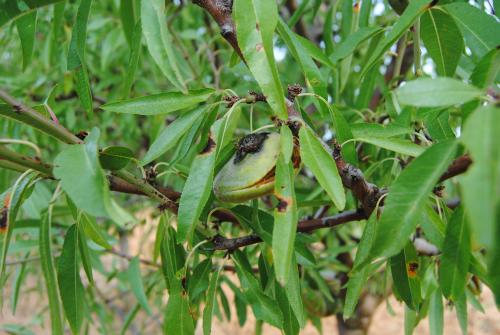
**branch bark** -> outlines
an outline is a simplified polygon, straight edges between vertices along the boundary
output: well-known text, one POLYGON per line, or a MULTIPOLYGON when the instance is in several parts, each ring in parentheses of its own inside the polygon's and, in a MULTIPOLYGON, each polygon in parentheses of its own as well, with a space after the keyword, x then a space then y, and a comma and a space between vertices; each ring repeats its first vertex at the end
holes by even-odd
POLYGON ((208 12, 217 23, 220 29, 220 33, 224 38, 232 47, 242 60, 245 62, 245 60, 238 44, 234 22, 231 16, 232 10, 233 0, 193 0, 193 3, 199 6, 208 12))

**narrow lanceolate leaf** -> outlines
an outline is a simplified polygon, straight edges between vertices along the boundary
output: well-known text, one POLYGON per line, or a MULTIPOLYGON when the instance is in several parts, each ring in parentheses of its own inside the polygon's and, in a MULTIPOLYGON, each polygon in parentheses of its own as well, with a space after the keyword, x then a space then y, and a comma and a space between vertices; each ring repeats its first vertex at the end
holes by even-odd
POLYGON ((21 206, 31 193, 34 186, 29 184, 35 179, 37 175, 30 171, 26 171, 17 179, 7 196, 9 198, 4 202, 7 204, 8 208, 6 220, 6 231, 2 235, 0 232, 0 237, 2 240, 0 260, 0 278, 2 278, 5 272, 7 255, 13 232, 17 215, 21 206))
POLYGON ((467 46, 471 49, 472 54, 478 57, 481 57, 492 49, 500 45, 500 26, 495 18, 482 10, 465 2, 457 2, 443 6, 452 16, 458 24, 466 41, 467 46))
POLYGON ((162 130, 149 149, 145 156, 141 161, 141 165, 145 165, 156 159, 173 147, 180 139, 192 126, 197 120, 205 114, 205 110, 195 110, 180 116, 172 123, 162 130))
POLYGON ((453 76, 464 47, 463 37, 454 19, 445 11, 440 8, 431 8, 422 15, 420 28, 421 37, 428 52, 436 65, 436 70, 439 76, 453 76))
POLYGON ((87 112, 90 118, 93 112, 92 99, 90 89, 90 85, 86 66, 85 65, 85 50, 87 30, 87 24, 92 3, 92 0, 81 0, 78 9, 72 32, 71 40, 68 52, 67 61, 68 70, 74 70, 75 88, 83 107, 87 112))
POLYGON ((178 234, 179 242, 183 242, 190 238, 200 215, 210 195, 213 183, 214 169, 216 158, 216 145, 214 140, 210 138, 208 143, 201 153, 196 156, 191 166, 188 178, 185 183, 180 200, 178 215, 178 234))
POLYGON ((123 99, 127 98, 129 94, 133 84, 136 70, 138 65, 141 48, 142 27, 140 21, 138 21, 133 29, 131 37, 131 48, 128 66, 127 65, 125 77, 122 88, 121 95, 123 99))
POLYGON ((33 1, 25 1, 21 7, 17 1, 4 1, 0 2, 0 27, 11 20, 35 9, 41 7, 49 5, 55 3, 63 1, 61 0, 41 0, 37 1, 31 0, 33 1))
POLYGON ((127 272, 127 277, 129 281, 132 291, 138 302, 145 311, 150 315, 153 314, 149 306, 147 298, 145 292, 141 273, 140 268, 140 262, 138 257, 134 257, 129 263, 129 266, 127 272))
POLYGON ((203 335, 207 335, 211 334, 212 318, 213 318, 214 306, 217 302, 216 298, 216 294, 217 290, 219 277, 221 269, 220 268, 214 272, 211 277, 206 297, 206 302, 205 307, 203 313, 203 335))
POLYGON ((262 290, 259 283, 252 273, 252 269, 244 253, 237 249, 232 255, 243 292, 245 298, 251 306, 256 319, 264 321, 280 329, 282 328, 283 322, 283 315, 276 301, 267 296, 262 290))
POLYGON ((79 241, 77 225, 73 225, 67 230, 61 255, 58 262, 58 281, 60 293, 66 317, 74 334, 78 334, 83 320, 84 304, 84 290, 79 273, 78 252, 78 248, 79 241))
POLYGON ((357 47, 363 42, 367 40, 376 34, 382 31, 379 27, 363 27, 354 33, 350 35, 344 40, 334 49, 333 53, 330 58, 332 62, 336 63, 352 54, 357 47))
POLYGON ((198 90, 193 90, 185 93, 179 92, 169 92, 136 98, 128 100, 105 104, 100 107, 106 111, 129 114, 150 115, 167 114, 186 108, 195 106, 199 103, 205 101, 214 93, 214 89, 200 89, 198 90))
POLYGON ((164 332, 168 335, 172 334, 179 335, 194 335, 194 323, 189 309, 188 298, 184 291, 178 291, 169 296, 169 299, 165 310, 164 327, 164 332))
POLYGON ((467 120, 464 126, 462 140, 469 152, 474 162, 467 172, 459 179, 463 192, 465 211, 471 223, 471 228, 476 238, 486 247, 492 248, 499 229, 498 217, 495 212, 500 204, 500 152, 498 148, 498 135, 500 131, 500 114, 497 108, 490 106, 477 109, 467 120))
POLYGON ((301 158, 306 166, 312 171, 319 183, 327 193, 337 208, 340 210, 344 209, 346 200, 342 182, 335 163, 331 154, 325 147, 313 132, 312 130, 305 126, 302 126, 299 133, 301 158))
POLYGON ((83 227, 77 222, 78 236, 79 240, 78 245, 83 267, 90 284, 93 285, 95 284, 94 281, 91 260, 91 252, 87 242, 86 235, 84 234, 83 227))
POLYGON ((278 282, 275 281, 275 297, 281 310, 283 317, 283 324, 282 333, 285 335, 298 335, 300 330, 299 324, 291 307, 290 303, 283 287, 280 286, 278 282))
POLYGON ((421 301, 421 295, 419 269, 419 264, 417 254, 412 242, 408 241, 405 247, 401 252, 390 259, 391 269, 395 292, 396 295, 405 302, 408 307, 414 310, 418 310, 418 307, 421 301))
POLYGON ((23 60, 23 71, 31 62, 33 52, 36 28, 37 16, 37 11, 33 11, 19 17, 16 21, 16 25, 20 37, 22 50, 23 60))
POLYGON ((445 238, 443 245, 439 274, 439 280, 441 288, 445 297, 450 298, 454 300, 464 294, 470 257, 470 238, 463 208, 461 206, 455 210, 447 226, 445 238))
POLYGON ((423 107, 444 107, 458 104, 462 104, 475 98, 479 97, 484 94, 478 89, 459 80, 455 79, 439 77, 440 78, 420 78, 407 83, 396 90, 396 94, 399 100, 402 104, 423 107))
MULTIPOLYGON (((305 77, 307 85, 317 94, 325 98, 327 97, 326 82, 321 73, 306 49, 302 45, 296 34, 280 19, 277 26, 279 34, 285 42, 288 48, 300 66, 305 77)), ((326 116, 327 111, 325 106, 321 103, 320 108, 324 109, 324 113, 326 116)))
POLYGON ((409 140, 397 138, 370 137, 356 137, 355 140, 359 141, 372 144, 388 150, 407 155, 415 157, 421 154, 425 149, 409 140))
POLYGON ((455 306, 456 316, 457 318, 463 335, 467 335, 468 333, 468 319, 467 300, 467 296, 464 291, 464 293, 459 298, 455 300, 455 306))
POLYGON ((83 63, 85 54, 85 50, 87 30, 87 24, 90 12, 91 4, 92 6, 92 0, 81 0, 78 9, 75 21, 72 32, 71 40, 68 52, 68 57, 67 62, 68 70, 74 70, 83 63))
POLYGON ((52 334, 61 335, 64 333, 64 328, 62 318, 62 307, 59 298, 58 285, 56 277, 56 272, 54 264, 54 260, 52 250, 52 236, 51 232, 52 216, 52 209, 50 206, 47 213, 43 214, 42 219, 40 222, 39 245, 40 259, 41 266, 45 281, 45 286, 47 290, 51 323, 51 328, 52 334))
POLYGON ((140 6, 135 6, 136 2, 132 0, 120 0, 120 17, 122 25, 123 30, 128 43, 131 45, 133 45, 134 23, 136 23, 137 19, 140 15, 136 14, 136 7, 140 6))
POLYGON ((343 313, 344 320, 352 316, 359 301, 359 297, 368 279, 369 275, 373 273, 374 269, 372 265, 367 265, 360 267, 357 266, 362 263, 363 260, 367 258, 372 246, 375 234, 375 227, 377 223, 377 213, 374 211, 366 223, 356 254, 354 264, 354 268, 349 275, 349 280, 347 284, 347 290, 343 313))
POLYGON ((105 175, 99 163, 98 156, 98 147, 99 129, 94 128, 86 139, 84 144, 78 144, 70 146, 61 151, 54 161, 55 165, 53 172, 56 178, 61 179, 61 187, 69 196, 78 208, 93 216, 109 217, 118 224, 122 224, 128 222, 133 221, 133 217, 127 214, 111 199, 109 189, 105 175))
POLYGON ((246 62, 249 68, 260 87, 274 113, 282 119, 286 119, 287 115, 287 111, 284 98, 284 93, 275 62, 273 48, 273 36, 278 20, 277 4, 273 1, 261 0, 250 0, 248 1, 236 1, 233 6, 233 16, 236 26, 238 42, 246 62))
POLYGON ((102 247, 106 249, 111 249, 111 246, 107 240, 101 229, 97 224, 94 218, 91 217, 84 213, 81 213, 81 219, 80 224, 86 236, 86 237, 90 238, 93 242, 102 247))
POLYGON ((457 145, 455 141, 444 141, 430 147, 407 166, 389 189, 389 194, 385 201, 383 213, 377 225, 374 240, 369 254, 365 260, 370 261, 380 257, 389 257, 398 253, 407 243, 419 220, 427 198, 441 176, 454 158, 457 145))
POLYGON ((440 288, 437 288, 432 294, 430 298, 429 307, 429 329, 430 335, 443 335, 443 323, 444 325, 443 319, 444 313, 442 293, 440 288))
POLYGON ((157 65, 170 82, 180 91, 187 93, 187 89, 179 67, 178 60, 175 55, 173 42, 167 27, 165 20, 165 2, 162 0, 141 1, 141 15, 142 29, 149 52, 157 65))
POLYGON ((385 52, 404 34, 406 33, 408 29, 413 23, 428 7, 430 0, 415 0, 410 2, 406 9, 397 21, 392 28, 378 45, 369 58, 361 74, 362 77, 367 73, 370 68, 380 61, 385 52))
POLYGON ((272 244, 273 259, 275 264, 276 277, 282 286, 286 284, 289 278, 291 264, 294 253, 294 247, 297 223, 297 209, 294 186, 294 171, 292 162, 286 164, 284 157, 280 154, 277 161, 275 177, 275 195, 278 200, 278 204, 274 211, 274 222, 272 244))
POLYGON ((284 288, 285 289, 285 293, 291 308, 298 322, 300 328, 304 328, 306 321, 304 309, 302 301, 301 286, 300 282, 299 271, 296 259, 296 256, 292 257, 292 261, 288 280, 284 288))
POLYGON ((291 160, 294 148, 294 142, 293 135, 289 127, 287 126, 282 126, 280 129, 280 142, 281 154, 283 157, 286 164, 288 164, 291 160))
POLYGON ((212 259, 208 258, 198 264, 193 271, 193 273, 189 280, 188 285, 188 293, 190 302, 196 301, 196 300, 201 294, 205 293, 209 285, 209 275, 213 272, 212 263, 212 259))

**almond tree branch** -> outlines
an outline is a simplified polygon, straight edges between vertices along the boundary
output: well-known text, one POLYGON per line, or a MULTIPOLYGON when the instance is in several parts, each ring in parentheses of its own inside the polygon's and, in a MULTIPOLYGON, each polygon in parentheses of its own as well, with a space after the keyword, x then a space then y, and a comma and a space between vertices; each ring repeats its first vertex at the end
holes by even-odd
POLYGON ((0 89, 0 99, 5 101, 8 106, 0 105, 0 115, 13 119, 22 123, 27 124, 49 135, 69 144, 74 144, 83 143, 81 140, 64 127, 46 118, 32 108, 25 105, 18 101, 4 90, 0 89))
POLYGON ((219 26, 221 35, 226 39, 235 51, 243 61, 245 61, 237 40, 235 27, 234 22, 231 16, 232 10, 233 0, 193 0, 193 3, 199 6, 208 12, 217 23, 219 26))

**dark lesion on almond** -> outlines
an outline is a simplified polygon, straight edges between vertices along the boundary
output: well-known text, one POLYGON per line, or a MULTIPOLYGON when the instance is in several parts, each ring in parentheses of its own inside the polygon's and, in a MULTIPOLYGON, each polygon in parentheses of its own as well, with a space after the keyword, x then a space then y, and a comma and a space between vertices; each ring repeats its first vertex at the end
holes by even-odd
POLYGON ((236 155, 233 162, 236 164, 240 162, 245 158, 248 153, 254 153, 259 152, 262 148, 265 141, 268 137, 270 133, 268 132, 263 132, 259 133, 254 133, 247 135, 239 140, 236 146, 236 155))

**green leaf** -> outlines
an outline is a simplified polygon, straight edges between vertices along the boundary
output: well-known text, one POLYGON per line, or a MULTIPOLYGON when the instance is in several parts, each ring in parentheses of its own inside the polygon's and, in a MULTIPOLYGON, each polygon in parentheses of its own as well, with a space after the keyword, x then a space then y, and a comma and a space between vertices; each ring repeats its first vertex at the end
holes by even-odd
POLYGON ((282 332, 286 335, 298 335, 300 330, 299 325, 289 301, 285 291, 283 287, 282 288, 276 280, 275 283, 275 296, 282 313, 283 317, 283 325, 282 332))
POLYGON ((96 222, 95 219, 82 212, 81 215, 81 220, 80 225, 81 225, 86 236, 94 242, 102 247, 106 249, 112 249, 111 245, 108 242, 105 236, 96 222))
POLYGON ((466 214, 471 222, 471 228, 476 238, 486 247, 491 248, 495 245, 496 228, 498 217, 495 212, 500 202, 500 153, 498 149, 498 134, 500 134, 500 114, 498 108, 491 106, 485 106, 477 109, 465 122, 462 137, 462 141, 470 153, 473 163, 466 173, 460 177, 460 181, 466 214))
POLYGON ((178 220, 178 236, 179 242, 183 242, 190 238, 196 226, 198 219, 208 200, 212 191, 215 164, 218 153, 231 139, 241 110, 238 109, 226 114, 223 118, 218 120, 211 126, 208 140, 205 146, 199 154, 194 159, 190 169, 189 175, 185 183, 179 203, 178 220))
POLYGON ((442 297, 441 291, 438 287, 432 294, 430 298, 429 309, 429 329, 430 335, 443 335, 443 325, 444 313, 442 297))
MULTIPOLYGON (((218 286, 218 282, 220 273, 222 268, 220 268, 214 272, 211 277, 206 297, 206 302, 205 307, 203 313, 203 334, 206 335, 212 334, 211 333, 212 320, 214 311, 214 306, 217 302, 216 297, 216 290, 218 286)), ((211 260, 210 265, 211 267, 211 260)))
POLYGON ((363 27, 354 33, 349 35, 346 39, 341 42, 334 50, 330 58, 333 63, 336 63, 352 54, 357 47, 362 43, 370 38, 376 34, 382 31, 382 29, 378 27, 363 27))
POLYGON ((24 15, 23 15, 16 19, 16 24, 18 32, 20 37, 22 50, 23 60, 23 71, 31 62, 33 53, 35 36, 36 31, 37 15, 37 11, 31 11, 24 15))
POLYGON ((149 306, 147 298, 144 289, 140 267, 140 261, 138 257, 134 257, 130 260, 127 272, 127 277, 131 287, 131 289, 138 302, 146 311, 148 315, 152 315, 152 312, 149 306))
POLYGON ((391 270, 395 292, 406 304, 410 308, 414 310, 418 310, 418 307, 422 299, 421 295, 419 269, 419 263, 416 251, 411 241, 408 241, 405 247, 401 252, 390 258, 391 270))
POLYGON ((355 137, 356 140, 374 145, 388 150, 407 155, 414 157, 418 156, 426 149, 406 139, 394 138, 370 137, 355 137))
POLYGON ((364 77, 370 68, 380 61, 384 54, 402 35, 406 33, 408 29, 413 23, 429 6, 430 0, 412 0, 406 9, 397 21, 392 28, 378 45, 376 49, 371 54, 371 55, 363 69, 360 77, 364 77))
POLYGON ((302 301, 301 288, 300 282, 299 271, 296 259, 296 256, 292 257, 292 261, 290 269, 289 278, 284 288, 286 296, 297 321, 301 329, 305 326, 306 321, 304 309, 302 301))
POLYGON ((349 279, 347 283, 347 289, 343 313, 344 319, 348 319, 354 314, 356 306, 359 302, 359 298, 369 276, 373 273, 375 265, 366 265, 360 268, 358 266, 363 260, 367 258, 372 247, 375 234, 375 229, 377 222, 377 216, 375 210, 370 216, 365 226, 356 254, 354 264, 354 268, 349 275, 349 279))
POLYGON ((272 242, 272 251, 277 279, 283 287, 288 282, 292 259, 294 252, 294 247, 297 223, 298 219, 297 214, 297 209, 294 186, 294 171, 292 162, 286 164, 283 155, 280 154, 277 159, 276 168, 274 193, 278 200, 278 204, 274 211, 274 222, 272 242))
POLYGON ((256 319, 264 321, 280 329, 282 328, 283 322, 283 315, 276 301, 263 293, 257 280, 252 273, 250 265, 244 253, 237 249, 232 255, 240 281, 244 296, 250 305, 251 305, 256 319))
POLYGON ((468 320, 467 301, 467 297, 465 293, 456 299, 455 304, 456 315, 463 335, 467 335, 468 333, 468 320))
POLYGON ((86 66, 83 64, 74 70, 75 85, 75 89, 82 105, 88 116, 91 120, 93 116, 93 105, 92 107, 93 102, 87 70, 86 66))
POLYGON ((140 21, 138 21, 133 29, 131 37, 131 50, 128 65, 126 69, 125 79, 124 79, 122 88, 121 95, 123 99, 127 98, 130 93, 134 80, 135 75, 139 61, 141 48, 142 27, 140 21))
POLYGON ((188 294, 191 302, 195 301, 198 296, 206 291, 209 286, 209 275, 212 271, 212 263, 211 259, 207 258, 196 266, 191 277, 189 278, 188 287, 188 294))
POLYGON ((443 6, 453 17, 461 30, 467 44, 470 48, 473 55, 481 57, 492 49, 500 45, 500 26, 497 20, 492 16, 474 6, 471 5, 464 2, 457 2, 443 6))
POLYGON ((63 1, 61 0, 24 0, 23 3, 26 6, 19 6, 19 3, 16 1, 4 1, 0 2, 0 27, 1 27, 8 22, 13 19, 22 15, 26 14, 31 11, 37 8, 49 5, 55 3, 63 1))
POLYGON ((284 94, 275 62, 273 48, 273 36, 278 20, 278 14, 277 5, 274 1, 260 0, 249 0, 247 1, 236 1, 233 6, 233 18, 235 22, 239 46, 249 68, 263 92, 272 110, 280 119, 287 119, 287 111, 284 98, 284 94))
POLYGON ((86 237, 84 233, 83 234, 83 229, 77 222, 78 236, 79 239, 78 244, 79 250, 82 262, 83 267, 90 284, 95 285, 93 276, 92 267, 91 261, 90 250, 88 246, 86 237))
POLYGON ((165 311, 164 326, 164 330, 165 334, 186 335, 193 335, 195 330, 192 315, 191 317, 188 301, 188 297, 184 291, 180 291, 174 293, 170 295, 165 311))
POLYGON ((113 170, 119 170, 125 168, 130 162, 134 157, 133 151, 129 148, 121 146, 113 146, 105 148, 101 151, 99 157, 99 161, 101 165, 104 169, 113 170))
POLYGON ((59 298, 58 285, 56 277, 56 272, 54 264, 54 258, 52 252, 52 236, 51 232, 52 220, 52 208, 50 205, 47 213, 43 214, 40 224, 39 239, 39 249, 41 266, 45 281, 45 286, 47 290, 51 323, 51 328, 52 334, 60 335, 64 334, 64 327, 62 317, 62 308, 59 298))
POLYGON ((377 225, 374 239, 370 252, 365 261, 370 261, 380 257, 389 257, 398 253, 407 243, 419 220, 428 196, 455 156, 457 144, 455 141, 443 141, 430 147, 407 166, 389 189, 389 194, 385 200, 384 210, 377 225))
POLYGON ((204 110, 194 110, 188 113, 182 115, 169 125, 163 129, 150 147, 144 158, 141 161, 141 165, 145 165, 156 159, 173 147, 180 139, 192 126, 198 119, 206 114, 206 109, 204 110))
POLYGON ((120 17, 123 30, 128 43, 132 46, 134 37, 133 37, 135 29, 137 26, 136 18, 141 15, 136 12, 136 8, 140 10, 140 6, 136 6, 137 2, 133 0, 120 0, 120 17), (134 23, 136 23, 136 27, 134 27, 134 23))
POLYGON ((493 49, 485 55, 479 62, 474 69, 470 77, 471 82, 477 87, 482 88, 486 88, 491 86, 495 84, 495 82, 500 82, 499 74, 500 68, 500 49, 493 49))
POLYGON ((483 93, 478 89, 459 80, 455 79, 439 77, 434 79, 428 78, 421 78, 408 82, 404 86, 400 86, 396 91, 396 95, 402 104, 411 105, 421 107, 441 107, 450 106, 458 104, 462 104, 483 95, 483 93))
POLYGON ((414 131, 409 127, 402 126, 392 123, 385 125, 373 123, 355 123, 351 125, 351 130, 354 138, 373 137, 380 137, 384 138, 410 134, 414 131))
POLYGON ((75 224, 67 230, 61 254, 58 261, 58 281, 60 294, 66 317, 74 334, 78 334, 80 330, 83 319, 84 305, 84 289, 79 274, 78 254, 79 244, 78 230, 75 224))
POLYGON ((464 44, 461 32, 454 20, 448 13, 440 8, 431 8, 422 15, 421 20, 420 31, 421 37, 429 54, 436 65, 436 70, 439 76, 453 76, 464 48, 464 44))
POLYGON ((330 153, 316 136, 311 129, 306 126, 302 126, 299 132, 301 158, 305 165, 313 172, 319 183, 327 193, 332 200, 336 207, 340 210, 344 209, 346 200, 342 182, 335 163, 331 154, 330 153))
POLYGON ((168 92, 116 102, 105 104, 100 107, 106 111, 129 114, 150 115, 167 114, 186 108, 196 106, 199 102, 204 102, 214 93, 213 89, 204 88, 206 89, 193 90, 184 94, 181 92, 168 92))
POLYGON ((175 55, 173 41, 165 21, 165 2, 162 0, 141 1, 141 15, 142 29, 149 52, 157 65, 168 80, 179 90, 187 94, 187 88, 179 67, 178 60, 175 55))
MULTIPOLYGON (((279 34, 285 42, 288 48, 300 66, 305 77, 307 85, 317 94, 325 98, 327 97, 326 83, 320 71, 305 48, 301 44, 296 34, 280 19, 277 26, 279 34)), ((324 104, 319 106, 324 109, 324 104)), ((326 114, 326 109, 323 114, 326 114)))
POLYGON ((443 245, 441 260, 439 271, 439 280, 441 288, 445 297, 450 298, 454 300, 464 294, 467 278, 467 273, 469 268, 470 250, 470 240, 467 223, 465 217, 463 207, 458 207, 454 212, 447 226, 446 233, 443 245))
POLYGON ((78 208, 93 216, 109 217, 118 224, 121 224, 135 220, 131 216, 123 211, 110 197, 110 193, 105 175, 98 161, 98 148, 97 143, 100 133, 99 129, 94 128, 87 137, 85 144, 77 144, 69 146, 59 153, 54 162, 55 166, 53 172, 55 177, 61 180, 61 186, 78 208))
POLYGON ((283 156, 285 164, 289 164, 291 160, 294 148, 294 142, 293 135, 289 127, 287 126, 282 126, 280 129, 280 145, 281 155, 283 156))
POLYGON ((184 249, 177 242, 175 236, 175 230, 170 227, 166 229, 160 248, 162 264, 162 269, 165 278, 166 284, 169 294, 181 292, 182 284, 179 278, 177 278, 176 273, 183 268, 185 261, 184 249))
POLYGON ((34 185, 29 184, 38 176, 31 171, 26 171, 18 178, 9 192, 10 202, 8 206, 7 217, 5 218, 6 222, 6 232, 0 236, 2 238, 0 262, 0 278, 3 278, 5 272, 7 256, 13 232, 15 228, 15 224, 18 212, 24 202, 30 195, 34 185))
POLYGON ((72 32, 71 40, 68 52, 67 63, 68 70, 73 70, 82 65, 84 61, 85 55, 85 50, 87 29, 87 25, 91 7, 92 3, 92 0, 81 0, 77 12, 75 21, 72 32))

